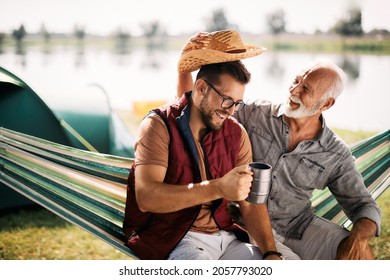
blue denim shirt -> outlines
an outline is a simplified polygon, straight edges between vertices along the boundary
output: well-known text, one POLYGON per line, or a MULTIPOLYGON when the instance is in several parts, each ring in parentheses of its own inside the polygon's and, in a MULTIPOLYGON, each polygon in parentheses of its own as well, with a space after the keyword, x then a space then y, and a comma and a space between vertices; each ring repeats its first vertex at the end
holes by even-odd
POLYGON ((272 176, 272 185, 268 200, 268 208, 273 228, 280 234, 290 238, 300 238, 315 214, 310 200, 314 190, 328 187, 339 203, 348 217, 353 222, 363 217, 369 218, 377 224, 377 236, 379 234, 381 219, 381 211, 366 189, 361 175, 356 169, 354 159, 348 146, 327 127, 324 120, 322 129, 317 139, 302 141, 293 151, 288 152, 289 133, 290 128, 283 118, 282 106, 271 104, 270 102, 258 100, 254 102, 250 102, 234 116, 241 122, 248 132, 252 145, 254 161, 266 162, 273 167, 272 176))

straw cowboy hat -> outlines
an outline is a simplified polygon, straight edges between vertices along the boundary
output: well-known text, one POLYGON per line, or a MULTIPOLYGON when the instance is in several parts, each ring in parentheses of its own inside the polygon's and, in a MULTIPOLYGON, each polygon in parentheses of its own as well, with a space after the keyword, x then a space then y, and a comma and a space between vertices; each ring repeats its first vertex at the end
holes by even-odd
POLYGON ((238 32, 233 30, 223 30, 209 33, 203 47, 199 49, 184 51, 178 63, 178 71, 181 73, 194 71, 198 69, 203 65, 217 63, 233 61, 239 60, 255 56, 260 54, 266 50, 265 48, 259 47, 252 45, 244 44, 238 32))

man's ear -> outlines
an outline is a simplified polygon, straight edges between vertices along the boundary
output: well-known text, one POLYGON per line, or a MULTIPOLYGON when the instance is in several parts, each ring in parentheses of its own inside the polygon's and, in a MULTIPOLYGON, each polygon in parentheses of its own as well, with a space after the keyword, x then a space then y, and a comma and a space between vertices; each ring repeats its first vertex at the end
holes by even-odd
POLYGON ((324 103, 321 108, 321 111, 325 111, 332 107, 335 103, 335 98, 331 97, 327 99, 324 103))
POLYGON ((206 83, 201 79, 197 79, 199 80, 196 80, 195 84, 195 88, 198 93, 203 96, 204 96, 206 91, 207 87, 206 83))

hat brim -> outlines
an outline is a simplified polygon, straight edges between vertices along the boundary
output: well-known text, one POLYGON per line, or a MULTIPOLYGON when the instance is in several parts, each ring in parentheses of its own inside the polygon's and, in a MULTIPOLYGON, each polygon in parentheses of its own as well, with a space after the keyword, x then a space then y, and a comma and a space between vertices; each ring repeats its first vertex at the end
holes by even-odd
POLYGON ((182 55, 179 61, 178 66, 178 71, 181 73, 194 71, 198 69, 203 65, 218 63, 233 61, 235 61, 255 56, 263 53, 267 49, 251 45, 245 45, 245 51, 237 53, 228 53, 220 51, 209 49, 203 49, 193 50, 186 53, 182 55))

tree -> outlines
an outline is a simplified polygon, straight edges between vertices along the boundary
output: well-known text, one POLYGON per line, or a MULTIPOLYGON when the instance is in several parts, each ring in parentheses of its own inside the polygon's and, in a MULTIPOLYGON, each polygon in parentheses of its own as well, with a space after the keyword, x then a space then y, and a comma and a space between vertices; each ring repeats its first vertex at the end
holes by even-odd
POLYGON ((269 30, 273 35, 277 35, 286 31, 286 24, 284 11, 282 9, 278 9, 271 13, 272 14, 267 15, 267 19, 266 20, 269 30))
POLYGON ((20 29, 17 29, 13 30, 12 35, 17 42, 17 44, 21 44, 22 41, 27 34, 26 30, 23 24, 18 28, 20 29))
POLYGON ((40 29, 40 33, 44 39, 44 40, 46 43, 50 41, 51 37, 50 31, 49 33, 45 25, 43 24, 42 24, 40 29))
POLYGON ((128 51, 128 44, 131 37, 130 33, 126 31, 121 28, 119 28, 114 35, 117 43, 116 45, 119 52, 119 53, 124 54, 126 54, 128 51))
POLYGON ((5 33, 0 32, 0 45, 1 47, 5 39, 6 35, 5 33))
POLYGON ((81 42, 84 40, 86 34, 85 29, 86 28, 80 27, 77 25, 75 25, 74 30, 74 34, 77 39, 81 42))
POLYGON ((163 30, 161 26, 159 21, 155 20, 157 21, 154 21, 147 23, 140 24, 140 26, 143 30, 143 35, 150 39, 158 36, 162 34, 163 32, 163 30))
POLYGON ((131 36, 129 32, 125 31, 120 28, 119 28, 115 35, 115 37, 116 37, 118 41, 125 42, 127 42, 130 38, 131 36))
POLYGON ((278 9, 273 12, 267 15, 266 20, 267 25, 270 32, 274 37, 273 40, 273 48, 276 49, 280 48, 281 46, 278 41, 278 35, 286 31, 286 24, 284 11, 282 9, 278 9))
POLYGON ((12 30, 12 35, 16 41, 16 53, 22 55, 25 53, 23 41, 24 38, 27 34, 26 30, 23 24, 19 27, 19 29, 12 30))
POLYGON ((0 32, 0 55, 3 51, 3 43, 5 40, 6 34, 2 32, 0 32))
POLYGON ((208 21, 208 22, 206 26, 206 31, 211 32, 221 30, 225 30, 231 28, 232 25, 229 23, 225 15, 225 11, 221 8, 222 9, 217 9, 213 11, 212 16, 208 21))
POLYGON ((140 24, 141 29, 142 28, 144 36, 147 38, 147 47, 151 49, 158 47, 163 47, 166 43, 164 39, 165 38, 167 33, 160 23, 160 22, 156 20, 148 23, 144 23, 140 24))
POLYGON ((361 9, 359 8, 354 8, 350 10, 349 9, 348 13, 345 18, 338 20, 332 29, 334 32, 342 36, 360 36, 364 34, 362 27, 362 18, 361 9))

